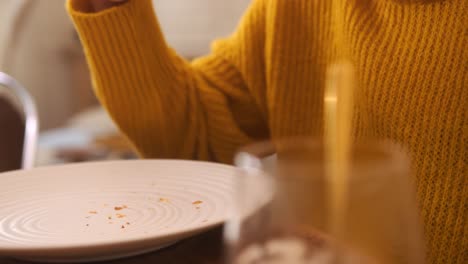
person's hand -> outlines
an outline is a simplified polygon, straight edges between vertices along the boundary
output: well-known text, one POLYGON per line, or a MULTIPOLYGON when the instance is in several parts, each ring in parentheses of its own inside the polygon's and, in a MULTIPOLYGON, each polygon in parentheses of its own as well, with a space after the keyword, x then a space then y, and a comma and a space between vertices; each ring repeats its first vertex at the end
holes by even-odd
POLYGON ((72 6, 73 6, 75 10, 82 12, 90 13, 95 12, 99 12, 107 9, 124 3, 129 1, 131 0, 72 0, 72 6))
POLYGON ((129 1, 127 0, 90 0, 92 4, 94 11, 94 12, 98 12, 123 3, 129 1))

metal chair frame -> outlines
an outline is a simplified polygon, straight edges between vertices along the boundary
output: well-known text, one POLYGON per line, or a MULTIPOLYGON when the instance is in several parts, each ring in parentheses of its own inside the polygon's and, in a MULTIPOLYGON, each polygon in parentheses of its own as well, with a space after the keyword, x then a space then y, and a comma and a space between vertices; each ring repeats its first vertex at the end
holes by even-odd
POLYGON ((22 153, 22 169, 30 169, 34 167, 37 147, 39 124, 37 109, 34 101, 27 90, 17 81, 12 77, 6 74, 7 73, 0 72, 0 86, 3 86, 7 88, 7 92, 15 96, 15 97, 19 102, 22 109, 18 109, 24 116, 25 127, 24 136, 24 141, 22 153))

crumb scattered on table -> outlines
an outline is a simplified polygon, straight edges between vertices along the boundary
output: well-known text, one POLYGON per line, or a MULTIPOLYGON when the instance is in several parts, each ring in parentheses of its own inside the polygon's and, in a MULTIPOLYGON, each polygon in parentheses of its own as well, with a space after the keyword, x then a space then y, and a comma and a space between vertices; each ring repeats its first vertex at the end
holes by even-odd
POLYGON ((204 202, 199 200, 192 203, 194 205, 198 205, 203 203, 204 202))
POLYGON ((126 225, 130 225, 130 223, 128 222, 126 222, 126 225))
POLYGON ((114 207, 114 210, 118 211, 121 210, 128 208, 126 205, 122 205, 124 206, 118 206, 114 207))
POLYGON ((159 201, 160 202, 169 202, 169 199, 164 198, 160 198, 159 201))
POLYGON ((121 229, 124 229, 126 227, 123 225, 122 224, 121 229))
POLYGON ((87 213, 92 214, 97 214, 97 211, 90 211, 87 213))
POLYGON ((127 216, 123 214, 116 214, 117 218, 123 218, 127 216))

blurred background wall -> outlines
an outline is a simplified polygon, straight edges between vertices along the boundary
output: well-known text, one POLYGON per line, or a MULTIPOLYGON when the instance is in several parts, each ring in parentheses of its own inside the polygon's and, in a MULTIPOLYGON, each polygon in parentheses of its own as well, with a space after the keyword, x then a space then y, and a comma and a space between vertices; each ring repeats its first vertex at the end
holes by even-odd
MULTIPOLYGON (((64 0, 0 0, 0 70, 8 73, 15 77, 31 92, 37 103, 40 116, 42 129, 48 129, 63 125, 71 116, 97 104, 92 93, 88 72, 79 41, 64 9, 64 0)), ((180 54, 189 59, 209 52, 209 44, 213 39, 228 35, 233 31, 241 15, 251 0, 154 0, 161 24, 169 42, 180 54)))
POLYGON ((208 53, 211 40, 228 35, 235 29, 241 16, 251 0, 153 0, 159 18, 167 39, 171 45, 183 55, 187 57, 193 57, 208 53))
POLYGON ((76 92, 72 79, 72 63, 69 56, 74 43, 72 32, 72 26, 63 8, 63 1, 52 0, 1 0, 0 9, 4 15, 0 16, 2 31, 2 50, 0 60, 1 70, 13 76, 26 86, 36 100, 43 128, 48 128, 60 125, 77 108, 77 103, 71 99, 76 92))

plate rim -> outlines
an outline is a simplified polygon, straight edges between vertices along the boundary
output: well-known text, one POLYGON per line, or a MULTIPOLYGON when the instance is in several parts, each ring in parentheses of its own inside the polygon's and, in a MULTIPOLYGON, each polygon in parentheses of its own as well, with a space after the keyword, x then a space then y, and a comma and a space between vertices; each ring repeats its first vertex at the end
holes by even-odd
POLYGON ((21 173, 19 174, 27 173, 31 171, 52 169, 65 168, 79 167, 88 166, 108 164, 115 163, 148 163, 155 162, 159 163, 166 162, 180 163, 195 164, 204 164, 210 166, 223 167, 232 169, 239 170, 239 168, 231 164, 220 163, 209 161, 202 161, 179 159, 137 159, 133 160, 111 160, 99 161, 81 162, 64 164, 60 164, 41 166, 35 167, 28 169, 20 169, 9 171, 4 172, 0 172, 0 177, 4 177, 5 175, 14 174, 21 173))

